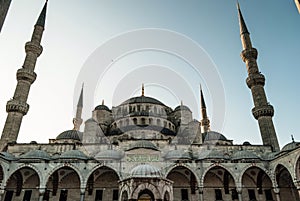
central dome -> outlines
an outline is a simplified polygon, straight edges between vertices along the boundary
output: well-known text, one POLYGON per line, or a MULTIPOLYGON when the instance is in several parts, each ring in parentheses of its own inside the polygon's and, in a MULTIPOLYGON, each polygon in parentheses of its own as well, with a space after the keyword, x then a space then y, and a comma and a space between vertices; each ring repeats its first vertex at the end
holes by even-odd
POLYGON ((145 96, 140 96, 136 97, 133 97, 127 100, 120 104, 123 105, 130 104, 143 103, 147 103, 160 105, 165 106, 163 103, 154 98, 145 96))

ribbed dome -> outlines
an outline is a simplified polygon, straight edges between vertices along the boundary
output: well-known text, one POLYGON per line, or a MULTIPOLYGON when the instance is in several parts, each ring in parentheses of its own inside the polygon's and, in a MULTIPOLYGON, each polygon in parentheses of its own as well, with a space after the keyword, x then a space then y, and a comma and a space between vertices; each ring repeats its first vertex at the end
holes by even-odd
POLYGON ((118 160, 122 159, 124 155, 121 151, 113 150, 104 150, 106 151, 102 151, 97 154, 96 153, 95 159, 100 160, 118 160))
POLYGON ((67 151, 63 153, 59 156, 57 157, 60 159, 80 159, 85 160, 89 159, 89 157, 85 155, 82 151, 78 150, 70 150, 68 151, 67 151))
POLYGON ((178 106, 173 110, 176 111, 183 110, 187 110, 191 112, 190 108, 184 105, 180 105, 178 106))
POLYGON ((56 137, 56 140, 62 140, 66 139, 64 140, 68 139, 81 141, 80 136, 81 136, 81 132, 76 130, 69 130, 65 131, 60 134, 56 137))
POLYGON ((205 133, 204 132, 203 137, 204 141, 217 140, 227 141, 227 138, 222 134, 214 131, 210 131, 205 133))
POLYGON ((158 150, 158 149, 152 142, 145 140, 140 140, 136 142, 132 144, 131 144, 128 150, 136 149, 141 148, 147 149, 158 150))
POLYGON ((143 164, 135 167, 131 170, 130 176, 133 177, 139 177, 156 178, 161 177, 161 174, 159 169, 153 166, 147 164, 143 164))
POLYGON ((238 151, 232 154, 231 158, 233 159, 231 160, 235 160, 250 159, 259 159, 259 157, 257 155, 252 152, 245 150, 241 150, 239 151, 238 151))
POLYGON ((290 151, 294 149, 295 149, 300 146, 300 142, 293 142, 295 141, 292 142, 287 144, 280 150, 283 151, 290 151))
POLYGON ((95 107, 95 110, 105 110, 111 112, 111 111, 107 106, 102 104, 103 105, 99 105, 95 107))
POLYGON ((177 160, 182 159, 180 160, 184 159, 188 160, 192 159, 192 157, 190 153, 184 150, 170 150, 172 151, 168 151, 165 156, 164 155, 165 160, 177 160))
POLYGON ((124 105, 129 104, 142 103, 148 103, 160 105, 165 106, 164 104, 156 99, 150 97, 144 96, 137 96, 139 97, 134 97, 127 100, 120 105, 124 105))
POLYGON ((32 150, 20 156, 21 159, 35 159, 50 160, 51 158, 49 154, 45 151, 41 150, 32 150))

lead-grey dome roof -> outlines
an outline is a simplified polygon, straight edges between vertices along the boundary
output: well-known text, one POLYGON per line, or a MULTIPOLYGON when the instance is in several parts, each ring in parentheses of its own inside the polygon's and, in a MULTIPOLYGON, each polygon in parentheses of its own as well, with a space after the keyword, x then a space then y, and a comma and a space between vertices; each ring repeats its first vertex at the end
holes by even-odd
POLYGON ((203 132, 203 137, 204 141, 217 140, 227 141, 227 139, 223 134, 213 131, 209 131, 204 133, 203 132))
POLYGON ((162 102, 158 101, 158 100, 151 97, 143 96, 137 96, 139 97, 134 97, 127 100, 120 104, 123 105, 129 104, 142 103, 148 103, 160 105, 165 106, 162 102))
POLYGON ((41 150, 32 150, 20 156, 20 159, 35 159, 50 160, 51 158, 49 154, 45 151, 41 150))
POLYGON ((282 151, 290 151, 294 149, 295 149, 300 146, 300 142, 293 142, 295 141, 291 142, 285 145, 281 150, 282 151))
POLYGON ((164 155, 165 160, 177 160, 182 159, 180 160, 184 159, 188 160, 192 159, 191 153, 189 151, 183 150, 177 149, 179 150, 172 150, 167 152, 165 156, 164 155))
POLYGON ((81 141, 80 136, 82 136, 82 133, 79 131, 72 129, 74 130, 68 130, 63 132, 56 137, 56 140, 62 140, 66 139, 64 140, 68 139, 81 141))
POLYGON ((130 145, 128 149, 129 150, 141 148, 147 149, 158 150, 157 146, 152 143, 152 142, 145 140, 138 140, 138 141, 130 145))
POLYGON ((79 150, 70 150, 65 152, 64 152, 59 156, 57 157, 60 159, 79 159, 86 160, 90 158, 81 151, 79 150))
POLYGON ((0 157, 4 159, 12 161, 13 160, 17 160, 17 159, 13 154, 6 152, 0 152, 0 157))
POLYGON ((124 155, 121 151, 113 150, 103 150, 105 151, 101 151, 97 154, 96 154, 94 158, 98 160, 118 160, 122 159, 124 155))
POLYGON ((175 111, 183 110, 187 110, 191 112, 190 108, 185 105, 181 105, 177 106, 174 110, 175 111))
POLYGON ((208 159, 229 159, 229 156, 228 155, 224 155, 224 153, 220 151, 214 150, 203 150, 199 152, 198 157, 199 160, 208 159))
POLYGON ((109 112, 111 112, 111 111, 106 105, 102 104, 103 105, 99 105, 95 107, 95 110, 105 110, 109 112))
POLYGON ((153 178, 157 178, 161 177, 161 173, 159 169, 156 167, 147 164, 143 164, 135 167, 131 170, 130 175, 132 177, 136 177, 153 178))

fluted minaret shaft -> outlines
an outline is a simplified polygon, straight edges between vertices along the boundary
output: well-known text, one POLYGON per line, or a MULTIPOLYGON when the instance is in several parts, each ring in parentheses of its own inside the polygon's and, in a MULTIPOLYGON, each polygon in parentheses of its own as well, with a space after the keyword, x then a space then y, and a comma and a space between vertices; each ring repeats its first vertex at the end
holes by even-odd
POLYGON ((42 46, 40 45, 44 29, 45 21, 46 14, 47 2, 46 2, 40 15, 35 25, 31 40, 25 44, 25 48, 26 56, 22 68, 18 69, 17 74, 17 84, 13 98, 7 102, 6 109, 7 113, 8 113, 7 117, 1 138, 0 145, 0 149, 3 150, 7 143, 16 141, 18 136, 23 116, 26 115, 29 109, 29 104, 28 106, 27 101, 31 85, 35 80, 37 75, 34 71, 36 64, 37 59, 43 51, 42 46))
POLYGON ((204 97, 201 86, 200 87, 200 95, 201 109, 202 119, 200 121, 201 127, 201 131, 202 133, 210 131, 210 120, 209 120, 207 115, 206 106, 205 102, 204 97))
POLYGON ((77 106, 76 115, 74 119, 73 117, 74 130, 78 130, 79 132, 80 128, 80 127, 83 121, 82 117, 83 101, 83 85, 81 91, 79 98, 77 106))
POLYGON ((280 150, 272 118, 274 114, 274 110, 273 106, 268 103, 264 88, 265 83, 265 79, 264 75, 260 73, 258 67, 257 63, 257 59, 258 53, 256 49, 252 47, 250 36, 240 9, 238 4, 238 10, 240 29, 240 34, 243 50, 241 53, 241 58, 245 63, 247 68, 248 76, 246 80, 247 85, 251 91, 254 104, 254 108, 252 110, 253 115, 258 121, 259 126, 262 139, 264 145, 271 145, 274 151, 278 151, 280 150))

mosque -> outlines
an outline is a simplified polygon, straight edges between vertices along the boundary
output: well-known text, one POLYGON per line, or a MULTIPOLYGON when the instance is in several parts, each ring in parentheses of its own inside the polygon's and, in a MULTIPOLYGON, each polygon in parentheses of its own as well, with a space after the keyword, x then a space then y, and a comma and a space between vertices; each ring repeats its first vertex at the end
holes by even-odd
POLYGON ((73 120, 74 128, 61 133, 54 139, 49 139, 49 143, 40 144, 34 141, 27 143, 16 143, 23 116, 27 114, 29 107, 27 100, 31 86, 36 78, 35 67, 38 56, 42 53, 41 41, 45 25, 47 5, 46 1, 35 25, 31 40, 25 44, 26 57, 23 66, 17 72, 17 84, 13 98, 6 105, 7 116, 0 142, 0 201, 27 201, 31 200, 48 201, 181 201, 255 201, 300 201, 300 143, 293 141, 280 149, 272 119, 274 112, 273 106, 269 104, 264 90, 265 76, 260 72, 256 61, 258 53, 251 43, 250 35, 239 7, 238 12, 242 47, 241 58, 246 64, 248 76, 246 82, 252 94, 254 105, 252 112, 254 117, 258 122, 263 145, 252 145, 248 142, 237 144, 211 128, 204 97, 202 89, 200 95, 202 117, 200 121, 195 120, 189 107, 182 104, 173 108, 152 97, 145 96, 144 86, 140 96, 130 98, 119 105, 110 108, 103 104, 96 106, 90 119, 84 121, 84 132, 79 131, 83 121, 81 117, 84 98, 83 88, 78 101, 76 115, 73 120))

